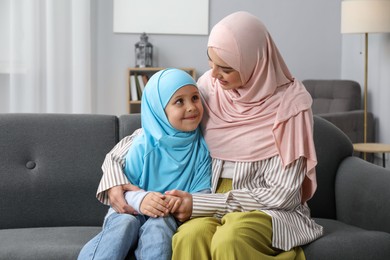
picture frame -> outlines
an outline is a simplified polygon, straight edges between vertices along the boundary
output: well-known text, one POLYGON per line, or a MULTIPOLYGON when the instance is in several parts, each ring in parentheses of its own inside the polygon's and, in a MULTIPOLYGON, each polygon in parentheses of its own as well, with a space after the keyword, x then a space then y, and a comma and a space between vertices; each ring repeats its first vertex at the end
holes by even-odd
POLYGON ((148 34, 174 34, 197 35, 208 35, 209 31, 209 0, 136 0, 114 0, 113 28, 114 33, 134 33, 139 34, 145 32, 148 34))

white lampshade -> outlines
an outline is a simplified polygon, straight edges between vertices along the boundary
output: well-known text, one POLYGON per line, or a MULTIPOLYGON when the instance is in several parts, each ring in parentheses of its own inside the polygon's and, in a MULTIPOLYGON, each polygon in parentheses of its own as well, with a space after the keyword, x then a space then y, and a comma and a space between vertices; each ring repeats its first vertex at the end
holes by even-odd
POLYGON ((341 9, 341 33, 381 33, 390 32, 390 0, 346 0, 342 2, 341 9))

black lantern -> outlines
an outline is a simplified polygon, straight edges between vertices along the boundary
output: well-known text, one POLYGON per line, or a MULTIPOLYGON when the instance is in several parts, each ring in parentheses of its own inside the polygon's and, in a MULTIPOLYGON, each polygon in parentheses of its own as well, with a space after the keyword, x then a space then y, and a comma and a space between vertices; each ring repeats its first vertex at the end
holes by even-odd
POLYGON ((140 41, 135 44, 135 59, 136 67, 152 67, 153 46, 152 44, 148 42, 148 37, 145 32, 140 36, 140 41))

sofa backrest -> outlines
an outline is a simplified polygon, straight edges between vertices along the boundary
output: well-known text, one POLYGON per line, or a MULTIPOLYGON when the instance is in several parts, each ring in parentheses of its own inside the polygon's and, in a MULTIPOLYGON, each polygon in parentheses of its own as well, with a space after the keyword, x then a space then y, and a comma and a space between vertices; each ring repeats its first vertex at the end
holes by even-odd
POLYGON ((361 91, 360 84, 354 81, 348 80, 328 80, 308 79, 302 81, 302 82, 312 97, 313 101, 312 109, 314 114, 321 114, 350 111, 362 109, 361 102, 361 91))
POLYGON ((141 118, 140 113, 135 113, 133 114, 128 114, 119 116, 119 138, 120 140, 126 136, 131 135, 133 132, 141 127, 141 118))
POLYGON ((48 114, 0 114, 0 228, 46 227, 57 226, 92 226, 101 225, 107 208, 94 197, 102 174, 101 167, 105 156, 118 141, 118 120, 116 116, 100 115, 48 114))
POLYGON ((314 140, 318 162, 316 167, 317 185, 317 190, 313 197, 308 203, 313 217, 336 219, 335 185, 336 174, 341 162, 346 158, 352 155, 353 151, 353 147, 351 142, 347 136, 338 128, 328 121, 318 116, 314 116, 314 140))

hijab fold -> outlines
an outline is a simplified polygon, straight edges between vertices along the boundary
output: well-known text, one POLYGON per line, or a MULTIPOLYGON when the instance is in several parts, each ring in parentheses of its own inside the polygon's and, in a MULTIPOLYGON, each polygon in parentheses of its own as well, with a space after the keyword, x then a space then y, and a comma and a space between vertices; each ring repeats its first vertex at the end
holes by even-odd
POLYGON ((304 201, 308 200, 314 193, 316 186, 315 166, 317 162, 313 139, 313 120, 311 110, 312 99, 301 82, 293 78, 268 31, 258 18, 247 12, 236 12, 226 17, 214 26, 209 37, 208 48, 212 48, 219 57, 239 73, 243 86, 234 90, 223 90, 218 81, 211 76, 211 70, 207 72, 197 81, 205 104, 205 113, 202 123, 204 130, 204 135, 212 157, 232 161, 244 161, 251 162, 265 159, 279 155, 285 167, 300 157, 305 157, 307 161, 307 172, 302 191, 304 201))

